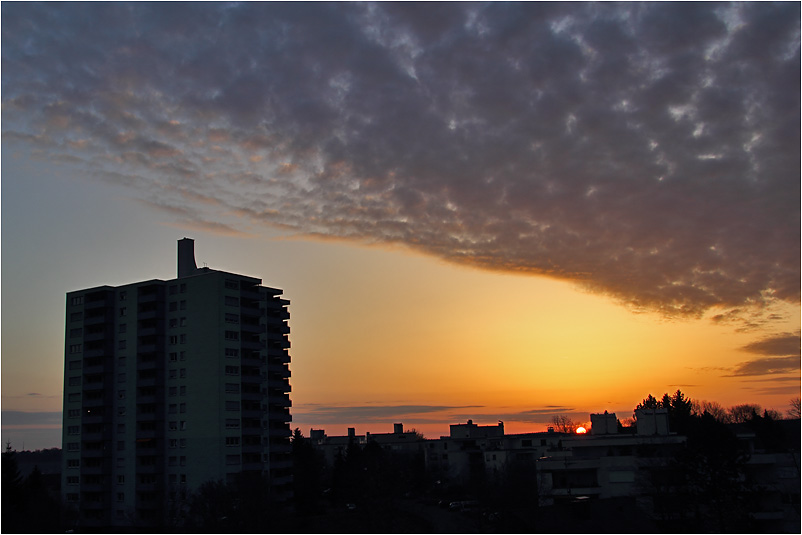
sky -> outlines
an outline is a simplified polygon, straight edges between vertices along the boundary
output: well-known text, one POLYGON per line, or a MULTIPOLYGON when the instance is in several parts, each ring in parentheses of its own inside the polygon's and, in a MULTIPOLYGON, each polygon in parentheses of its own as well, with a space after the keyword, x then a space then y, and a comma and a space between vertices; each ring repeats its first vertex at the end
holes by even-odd
POLYGON ((784 412, 800 390, 800 3, 30 3, 2 2, 2 440, 21 450, 60 446, 66 291, 175 276, 176 240, 193 237, 198 265, 258 277, 290 299, 293 427, 323 429, 330 434, 391 432, 396 421, 436 439, 455 423, 505 424, 507 432, 543 431, 555 413, 583 422, 605 409, 627 419, 642 398, 680 389, 693 399, 733 404, 755 403, 784 412))

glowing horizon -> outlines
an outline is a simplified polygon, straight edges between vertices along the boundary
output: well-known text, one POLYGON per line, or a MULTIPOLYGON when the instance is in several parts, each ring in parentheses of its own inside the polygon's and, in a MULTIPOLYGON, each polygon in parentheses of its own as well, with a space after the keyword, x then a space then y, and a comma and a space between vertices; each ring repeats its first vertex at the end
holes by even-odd
POLYGON ((732 405, 751 402, 782 412, 800 391, 800 4, 698 3, 597 4, 306 3, 7 3, 2 8, 2 270, 2 399, 5 435, 21 424, 46 432, 61 404, 65 292, 82 288, 175 277, 174 241, 186 235, 196 239, 198 265, 259 277, 291 300, 293 427, 342 435, 349 426, 380 433, 398 422, 440 436, 451 423, 504 421, 506 430, 543 429, 554 413, 586 422, 590 413, 609 411, 624 419, 642 398, 680 389, 693 399, 732 405))

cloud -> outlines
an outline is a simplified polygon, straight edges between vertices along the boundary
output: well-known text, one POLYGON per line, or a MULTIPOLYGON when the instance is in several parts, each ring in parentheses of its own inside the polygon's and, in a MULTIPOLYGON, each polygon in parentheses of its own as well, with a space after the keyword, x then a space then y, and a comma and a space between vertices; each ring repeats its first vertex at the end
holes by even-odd
POLYGON ((313 421, 317 424, 325 424, 349 422, 353 423, 369 421, 378 421, 382 422, 393 419, 404 417, 406 422, 413 423, 420 423, 428 420, 418 417, 427 414, 460 409, 479 407, 475 406, 405 405, 365 405, 361 406, 295 406, 294 415, 297 419, 305 421, 313 421), (417 419, 410 419, 409 416, 418 416, 417 419))
POLYGON ((22 411, 2 410, 2 427, 6 429, 45 429, 60 428, 62 424, 62 412, 28 412, 22 411))
POLYGON ((371 243, 400 243, 444 259, 481 268, 568 279, 634 307, 675 315, 699 315, 715 309, 718 321, 730 319, 726 309, 745 309, 778 300, 798 303, 800 288, 800 5, 793 3, 660 3, 607 5, 547 3, 321 4, 292 3, 52 4, 5 3, 2 7, 3 143, 19 144, 136 190, 143 199, 174 210, 182 222, 230 233, 253 223, 371 243))
POLYGON ((761 340, 745 345, 741 349, 747 352, 771 356, 800 355, 800 332, 794 333, 784 333, 767 337, 761 340))
POLYGON ((788 357, 770 357, 757 359, 741 363, 735 367, 732 374, 726 376, 741 376, 768 375, 792 373, 799 373, 800 369, 800 356, 790 356, 788 357))

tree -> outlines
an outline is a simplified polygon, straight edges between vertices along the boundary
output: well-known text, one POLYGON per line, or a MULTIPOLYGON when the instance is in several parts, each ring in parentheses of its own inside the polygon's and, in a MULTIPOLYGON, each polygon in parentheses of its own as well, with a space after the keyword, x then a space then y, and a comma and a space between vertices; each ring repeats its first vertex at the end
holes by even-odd
POLYGON ((792 418, 799 419, 801 411, 800 410, 800 396, 796 396, 798 397, 793 398, 789 401, 790 407, 788 411, 788 415, 792 418))
POLYGON ((692 413, 696 416, 701 416, 706 413, 713 417, 717 421, 723 423, 728 423, 729 419, 729 416, 726 408, 718 402, 702 400, 703 401, 694 401, 692 413))
POLYGON ((762 412, 760 405, 754 404, 741 404, 730 407, 729 411, 730 421, 733 423, 743 423, 749 421, 762 412))
POLYGON ((693 401, 687 397, 679 389, 672 395, 665 393, 660 401, 650 394, 645 398, 636 406, 635 410, 644 409, 665 409, 668 411, 670 430, 680 433, 686 433, 692 414, 693 401))
POLYGON ((24 523, 24 513, 22 509, 25 501, 24 496, 23 478, 19 469, 15 453, 11 448, 10 442, 6 446, 6 451, 2 453, 2 533, 17 533, 22 531, 24 523))
POLYGON ((563 433, 574 433, 578 424, 572 420, 569 416, 565 415, 554 415, 551 420, 552 424, 554 425, 555 431, 563 433))

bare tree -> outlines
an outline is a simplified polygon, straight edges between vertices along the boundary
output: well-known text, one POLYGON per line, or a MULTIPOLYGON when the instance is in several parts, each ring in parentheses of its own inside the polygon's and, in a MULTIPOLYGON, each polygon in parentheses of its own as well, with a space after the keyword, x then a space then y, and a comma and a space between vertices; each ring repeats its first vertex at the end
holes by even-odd
POLYGON ((789 402, 791 408, 788 411, 788 415, 793 418, 800 419, 800 396, 791 399, 789 402))
POLYGON ((694 400, 693 405, 693 414, 697 416, 701 416, 706 413, 713 417, 718 421, 724 423, 729 423, 730 417, 726 408, 719 403, 714 401, 708 401, 704 400, 698 401, 694 400))
POLYGON ((742 423, 751 420, 756 415, 760 415, 762 412, 762 406, 755 404, 741 404, 729 408, 729 416, 732 423, 742 423))
POLYGON ((569 416, 565 415, 554 415, 551 420, 552 424, 554 425, 555 431, 563 433, 574 433, 578 424, 572 420, 569 416))

